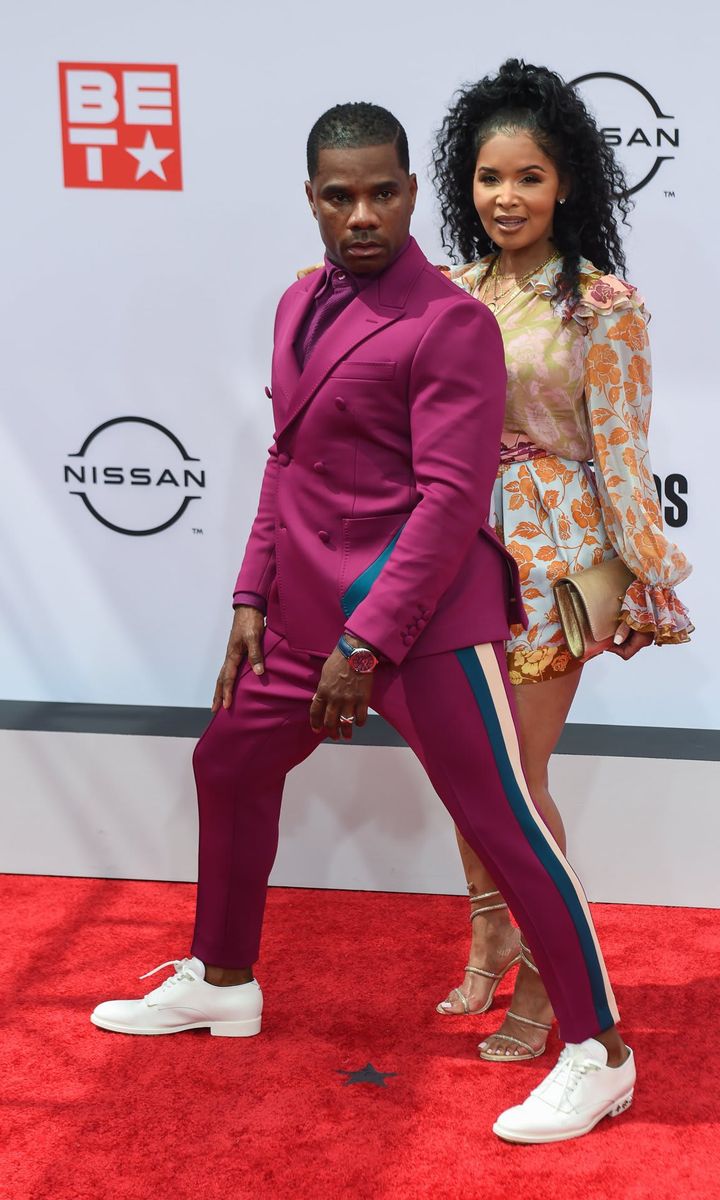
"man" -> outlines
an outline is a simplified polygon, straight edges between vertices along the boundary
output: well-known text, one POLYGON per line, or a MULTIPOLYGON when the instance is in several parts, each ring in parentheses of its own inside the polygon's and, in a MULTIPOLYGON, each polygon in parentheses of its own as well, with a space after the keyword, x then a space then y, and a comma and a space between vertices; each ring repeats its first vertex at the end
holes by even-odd
POLYGON ((555 1070, 526 1103, 502 1115, 494 1127, 499 1136, 518 1141, 549 1141, 578 1136, 631 1102, 634 1061, 614 1028, 616 1010, 582 889, 532 805, 521 770, 502 649, 510 621, 522 620, 515 563, 486 524, 504 412, 505 375, 502 342, 493 316, 430 265, 408 233, 417 190, 403 129, 390 113, 371 104, 338 105, 320 118, 309 136, 307 197, 326 248, 325 265, 288 288, 277 311, 272 376, 276 436, 267 461, 258 510, 234 593, 235 616, 213 703, 215 717, 194 752, 200 814, 199 884, 193 957, 175 962, 175 974, 142 1000, 105 1002, 91 1016, 103 1028, 135 1034, 160 1034, 207 1026, 217 1036, 252 1036, 261 1030, 262 995, 251 970, 258 954, 267 882, 276 849, 284 777, 328 735, 348 738, 373 704, 415 750, 456 824, 487 863, 511 904, 542 972, 568 1046, 555 1070))

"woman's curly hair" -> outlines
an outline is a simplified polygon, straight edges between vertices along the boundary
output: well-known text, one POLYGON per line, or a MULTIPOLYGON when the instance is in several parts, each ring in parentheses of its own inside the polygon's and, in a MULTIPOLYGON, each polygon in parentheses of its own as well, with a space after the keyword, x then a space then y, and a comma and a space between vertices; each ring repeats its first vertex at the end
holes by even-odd
POLYGON ((561 177, 569 180, 570 188, 565 204, 556 208, 552 237, 563 262, 557 292, 573 306, 579 297, 579 260, 582 255, 604 273, 624 273, 626 266, 616 215, 617 211, 625 224, 630 207, 625 175, 576 90, 552 70, 509 58, 496 74, 460 89, 438 133, 432 164, 442 215, 441 237, 453 260, 469 262, 488 254, 494 247, 477 214, 473 199, 473 182, 478 151, 488 138, 499 132, 526 131, 554 163, 561 177))

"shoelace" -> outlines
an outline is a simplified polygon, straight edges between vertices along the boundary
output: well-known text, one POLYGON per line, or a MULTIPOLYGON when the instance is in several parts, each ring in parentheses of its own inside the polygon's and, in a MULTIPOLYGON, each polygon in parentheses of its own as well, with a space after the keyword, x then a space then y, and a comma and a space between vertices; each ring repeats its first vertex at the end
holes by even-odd
POLYGON ((582 1078, 591 1071, 598 1071, 601 1065, 588 1058, 579 1056, 577 1050, 571 1051, 568 1047, 564 1047, 556 1066, 536 1091, 544 1100, 559 1111, 566 1100, 570 1103, 573 1094, 582 1078), (549 1099, 547 1092, 557 1087, 561 1090, 557 1099, 549 1099))
POLYGON ((175 970, 175 974, 167 978, 158 989, 158 993, 169 991, 173 986, 182 981, 198 981, 198 976, 188 965, 190 959, 183 959, 181 960, 168 960, 150 971, 139 977, 142 980, 147 978, 157 973, 168 966, 172 966, 175 970))

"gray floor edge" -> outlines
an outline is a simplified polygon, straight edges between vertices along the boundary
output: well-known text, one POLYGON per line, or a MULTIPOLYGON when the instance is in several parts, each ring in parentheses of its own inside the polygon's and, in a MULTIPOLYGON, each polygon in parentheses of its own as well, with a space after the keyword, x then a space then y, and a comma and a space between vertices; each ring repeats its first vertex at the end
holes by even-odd
MULTIPOLYGON (((33 731, 197 738, 208 724, 210 714, 207 709, 197 708, 0 700, 0 729, 33 731)), ((720 761, 720 730, 668 728, 568 723, 556 751, 560 754, 712 761, 720 761)), ((353 741, 342 746, 401 746, 405 744, 396 731, 377 715, 371 715, 365 727, 354 731, 353 741)))

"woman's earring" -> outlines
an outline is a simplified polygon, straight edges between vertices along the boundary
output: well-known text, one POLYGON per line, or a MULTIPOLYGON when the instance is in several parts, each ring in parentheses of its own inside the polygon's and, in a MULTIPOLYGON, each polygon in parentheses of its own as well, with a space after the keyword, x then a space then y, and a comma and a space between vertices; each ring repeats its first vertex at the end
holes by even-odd
POLYGON ((561 198, 557 200, 559 205, 564 205, 566 201, 566 198, 561 198))

